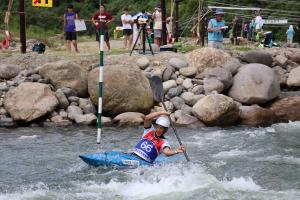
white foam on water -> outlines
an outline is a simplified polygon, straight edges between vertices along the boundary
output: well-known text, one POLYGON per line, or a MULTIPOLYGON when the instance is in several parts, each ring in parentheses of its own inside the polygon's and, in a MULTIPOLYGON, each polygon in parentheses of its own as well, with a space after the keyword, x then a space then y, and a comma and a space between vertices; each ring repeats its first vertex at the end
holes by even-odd
POLYGON ((39 136, 37 135, 33 135, 29 136, 20 136, 18 139, 20 140, 31 139, 35 139, 39 136))
POLYGON ((227 190, 231 190, 246 191, 258 191, 262 189, 261 186, 257 185, 250 176, 245 178, 243 177, 239 177, 241 178, 232 178, 232 180, 228 181, 222 181, 222 183, 223 187, 227 190))
POLYGON ((218 153, 212 156, 216 158, 221 157, 234 157, 247 155, 251 155, 257 153, 257 151, 243 151, 236 149, 232 149, 234 150, 227 151, 223 151, 218 153))
POLYGON ((278 155, 274 155, 272 156, 262 157, 254 159, 257 161, 267 162, 282 163, 289 164, 300 165, 300 158, 296 158, 293 156, 284 156, 278 155))

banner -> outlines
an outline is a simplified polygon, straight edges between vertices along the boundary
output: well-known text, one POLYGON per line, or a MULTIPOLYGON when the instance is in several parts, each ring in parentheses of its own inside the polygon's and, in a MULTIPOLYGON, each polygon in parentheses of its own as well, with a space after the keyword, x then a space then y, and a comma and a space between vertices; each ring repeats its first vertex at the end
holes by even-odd
POLYGON ((86 25, 84 21, 85 20, 76 19, 75 22, 76 31, 83 31, 87 30, 86 25))

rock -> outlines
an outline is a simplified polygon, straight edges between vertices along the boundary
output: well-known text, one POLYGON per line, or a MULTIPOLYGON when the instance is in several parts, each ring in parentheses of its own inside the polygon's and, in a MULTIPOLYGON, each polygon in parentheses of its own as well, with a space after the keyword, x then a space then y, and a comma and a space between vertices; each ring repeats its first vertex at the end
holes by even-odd
POLYGON ((291 87, 292 86, 300 86, 300 66, 292 70, 291 71, 289 74, 287 81, 287 85, 291 87))
POLYGON ((97 112, 95 106, 93 104, 90 99, 86 99, 80 98, 79 101, 79 106, 83 111, 84 114, 91 114, 89 113, 96 114, 97 112))
POLYGON ((196 103, 193 107, 193 112, 194 116, 195 116, 203 122, 208 125, 215 126, 222 126, 233 125, 237 120, 239 116, 239 110, 234 100, 229 97, 220 94, 216 94, 214 95, 209 95, 203 98, 196 103))
POLYGON ((188 79, 185 79, 182 85, 186 90, 188 90, 192 88, 193 88, 193 84, 191 79, 187 78, 188 79))
POLYGON ((43 84, 39 83, 23 83, 14 89, 9 91, 6 95, 4 104, 5 108, 9 113, 15 121, 19 121, 30 122, 52 112, 57 107, 59 103, 56 97, 54 92, 52 92, 48 85, 43 84))
POLYGON ((68 117, 68 113, 64 110, 63 109, 59 110, 59 113, 58 113, 63 119, 67 119, 68 117))
POLYGON ((185 102, 182 98, 178 97, 175 97, 170 100, 170 101, 174 106, 176 109, 176 110, 180 110, 181 109, 184 104, 185 106, 185 102))
POLYGON ((264 65, 260 64, 249 64, 242 67, 234 78, 233 85, 229 92, 229 96, 235 100, 242 103, 249 104, 260 104, 265 103, 279 96, 280 92, 280 85, 276 75, 272 69, 264 65))
POLYGON ((271 110, 269 109, 263 108, 257 105, 254 105, 250 106, 242 106, 238 109, 240 109, 240 123, 245 125, 256 126, 267 126, 277 122, 275 121, 277 121, 275 113, 271 110))
POLYGON ((50 121, 56 123, 60 123, 64 121, 62 120, 64 120, 62 116, 58 115, 51 117, 50 121))
POLYGON ((11 79, 15 77, 20 73, 21 69, 18 65, 8 64, 0 64, 0 77, 1 79, 5 79, 7 80, 11 79))
POLYGON ((186 114, 182 112, 178 117, 175 123, 176 126, 192 128, 200 128, 205 127, 205 124, 204 124, 197 119, 197 118, 192 116, 188 114, 186 114))
POLYGON ((196 69, 198 68, 192 67, 185 67, 187 68, 182 68, 179 70, 180 74, 186 77, 192 77, 196 75, 198 70, 196 69))
POLYGON ((178 75, 177 75, 174 73, 173 75, 172 73, 171 80, 175 80, 176 81, 178 77, 178 75))
POLYGON ((191 92, 185 92, 181 94, 181 98, 185 101, 186 104, 192 106, 196 103, 194 101, 194 97, 195 95, 191 92))
POLYGON ((152 73, 151 77, 156 76, 157 76, 161 79, 162 79, 163 73, 165 69, 154 69, 156 70, 152 71, 152 73))
POLYGON ((3 108, 0 108, 0 115, 6 116, 7 115, 7 111, 3 108))
POLYGON ((80 107, 71 105, 67 108, 68 117, 69 119, 74 120, 76 119, 74 118, 78 115, 82 115, 83 113, 82 109, 80 107))
POLYGON ((168 80, 170 81, 163 82, 163 89, 164 93, 166 93, 172 88, 176 88, 177 86, 176 81, 174 80, 168 80))
POLYGON ((192 107, 185 104, 184 103, 181 107, 181 110, 186 114, 187 114, 191 115, 193 110, 193 108, 192 107))
POLYGON ((207 78, 209 79, 204 79, 204 85, 203 87, 206 95, 209 94, 211 94, 211 92, 216 91, 218 93, 222 93, 224 89, 224 84, 216 78, 207 78))
POLYGON ((78 96, 76 92, 72 89, 67 87, 63 87, 58 90, 60 90, 64 93, 66 97, 74 96, 78 96))
POLYGON ((232 85, 233 81, 233 78, 231 72, 226 69, 218 67, 210 69, 205 69, 205 71, 201 74, 206 78, 215 78, 222 82, 224 87, 224 89, 228 89, 232 85))
POLYGON ((230 55, 221 50, 216 49, 212 48, 200 48, 186 54, 187 61, 189 62, 190 66, 195 67, 197 68, 199 73, 201 73, 207 68, 222 67, 226 61, 230 58, 230 55))
POLYGON ((106 126, 106 127, 114 125, 113 124, 113 122, 111 118, 110 117, 106 117, 102 116, 101 119, 102 126, 106 126))
POLYGON ((80 105, 76 102, 71 102, 70 105, 74 106, 78 106, 80 105))
MULTIPOLYGON (((167 109, 167 111, 172 113, 174 110, 174 106, 172 102, 168 101, 167 101, 165 102, 164 102, 167 109)), ((161 108, 163 106, 161 102, 160 104, 161 108)))
POLYGON ((167 81, 170 80, 171 77, 175 70, 173 67, 170 66, 166 67, 166 68, 163 73, 162 79, 163 81, 167 81))
POLYGON ((257 63, 262 64, 267 66, 272 67, 273 58, 272 58, 271 54, 268 53, 263 51, 257 51, 253 50, 255 51, 250 51, 243 54, 242 56, 242 60, 249 63, 257 63))
POLYGON ((170 66, 178 70, 182 68, 188 67, 189 63, 184 60, 177 58, 171 58, 168 62, 170 66))
POLYGON ((54 86, 56 88, 68 87, 72 89, 81 97, 87 97, 88 95, 88 86, 87 88, 88 79, 87 81, 88 75, 88 70, 81 66, 73 62, 69 61, 65 61, 63 60, 64 61, 59 61, 43 65, 39 70, 39 74, 46 78, 48 78, 50 81, 54 86))
POLYGON ((133 112, 126 112, 128 113, 123 113, 117 116, 113 119, 113 122, 117 124, 119 126, 137 126, 141 125, 144 121, 145 115, 141 113, 133 112))
POLYGON ((281 66, 285 66, 288 60, 285 56, 281 55, 277 55, 274 60, 275 60, 275 62, 279 64, 281 66))
POLYGON ((270 108, 275 114, 278 118, 280 122, 299 121, 300 121, 300 96, 296 96, 294 97, 290 97, 278 100, 273 103, 270 108))
POLYGON ((64 93, 59 89, 55 92, 55 94, 59 102, 59 108, 61 108, 65 109, 69 106, 69 102, 64 93))
POLYGON ((195 86, 192 90, 192 91, 195 95, 199 95, 204 93, 204 87, 202 85, 199 85, 195 86))
POLYGON ((38 80, 42 78, 39 74, 33 74, 31 77, 33 82, 38 82, 38 80))
POLYGON ((74 121, 77 123, 75 124, 84 125, 93 125, 97 123, 97 118, 94 114, 90 113, 91 114, 85 114, 81 115, 83 114, 75 115, 74 117, 74 121))
POLYGON ((280 83, 280 85, 281 85, 285 86, 287 83, 287 77, 288 79, 286 72, 286 70, 285 70, 279 66, 274 67, 272 68, 276 75, 280 83))
POLYGON ((232 75, 235 75, 238 71, 238 70, 242 65, 238 59, 234 58, 229 58, 225 63, 222 68, 223 68, 231 72, 232 75))
MULTIPOLYGON (((141 72, 137 67, 121 65, 112 65, 104 68, 104 81, 103 96, 103 111, 104 115, 109 116, 115 116, 121 113, 128 112, 132 112, 149 113, 153 105, 153 96, 149 81, 141 72)), ((97 68, 89 72, 89 77, 88 88, 91 100, 96 105, 98 105, 98 73, 99 69, 97 68)))
POLYGON ((80 98, 75 96, 69 96, 68 99, 71 103, 72 102, 78 103, 80 98))
POLYGON ((300 64, 300 52, 292 52, 287 54, 287 58, 293 62, 300 64))
POLYGON ((150 62, 148 58, 146 57, 141 57, 143 58, 139 58, 137 61, 137 63, 138 67, 142 70, 145 70, 150 64, 150 62))
POLYGON ((177 85, 182 85, 184 81, 184 79, 179 77, 179 79, 178 77, 176 81, 177 85))
POLYGON ((183 87, 182 86, 178 86, 180 87, 172 88, 170 89, 167 94, 168 98, 170 99, 176 96, 178 96, 182 93, 183 89, 183 87))
POLYGON ((16 123, 12 118, 1 118, 0 121, 0 127, 7 127, 5 128, 12 127, 16 127, 17 124, 16 123))

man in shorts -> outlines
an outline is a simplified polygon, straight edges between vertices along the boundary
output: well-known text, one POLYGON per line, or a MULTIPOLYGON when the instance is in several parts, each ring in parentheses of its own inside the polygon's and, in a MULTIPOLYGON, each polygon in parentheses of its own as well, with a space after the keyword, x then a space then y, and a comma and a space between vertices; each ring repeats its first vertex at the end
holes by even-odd
POLYGON ((72 4, 71 4, 69 5, 68 6, 67 11, 64 15, 64 25, 65 37, 67 44, 67 51, 70 52, 71 52, 71 45, 72 43, 74 47, 76 52, 78 53, 79 51, 77 45, 77 37, 75 25, 75 19, 78 19, 78 15, 74 12, 74 8, 72 4))
POLYGON ((131 25, 133 22, 132 16, 128 13, 128 8, 124 8, 124 13, 121 17, 121 19, 123 27, 124 43, 126 49, 130 49, 132 44, 132 33, 133 33, 132 29, 132 25, 131 25))
POLYGON ((215 14, 215 18, 212 18, 209 22, 207 30, 208 30, 208 47, 210 47, 223 50, 224 49, 223 42, 223 38, 224 30, 226 29, 225 25, 225 21, 223 20, 222 19, 225 13, 224 13, 223 9, 217 9, 215 14))
POLYGON ((101 19, 104 23, 104 42, 105 40, 109 53, 111 49, 109 40, 108 25, 109 23, 113 22, 114 18, 107 12, 105 10, 105 6, 103 5, 99 5, 99 11, 93 16, 92 21, 96 27, 96 41, 98 41, 99 47, 99 51, 100 49, 100 35, 99 31, 101 27, 101 19))
POLYGON ((154 32, 154 43, 158 45, 159 46, 161 46, 161 42, 162 28, 162 15, 160 6, 157 6, 155 9, 155 11, 152 16, 152 18, 154 22, 154 28, 153 26, 154 32))

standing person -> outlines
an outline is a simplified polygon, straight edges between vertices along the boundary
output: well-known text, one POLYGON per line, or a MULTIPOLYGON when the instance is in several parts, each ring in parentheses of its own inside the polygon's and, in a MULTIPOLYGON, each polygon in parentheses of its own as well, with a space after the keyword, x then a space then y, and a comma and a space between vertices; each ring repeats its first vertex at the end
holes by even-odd
POLYGON ((226 29, 225 25, 225 21, 221 19, 223 17, 225 13, 223 9, 217 9, 215 14, 215 18, 211 19, 210 20, 208 26, 208 47, 210 47, 218 49, 224 49, 223 42, 224 37, 223 39, 224 30, 226 29))
POLYGON ((132 33, 133 35, 132 25, 131 25, 133 22, 132 16, 128 13, 128 8, 124 8, 124 13, 121 17, 121 19, 123 27, 124 43, 126 49, 130 49, 132 44, 132 33))
POLYGON ((290 46, 293 42, 293 38, 295 34, 295 32, 293 28, 293 25, 290 25, 289 28, 286 33, 287 37, 287 42, 290 46))
POLYGON ((242 26, 238 16, 235 16, 232 22, 232 25, 233 29, 232 27, 233 31, 232 29, 233 39, 232 44, 237 45, 239 45, 239 39, 237 38, 241 36, 242 26))
POLYGON ((109 53, 111 50, 111 48, 109 40, 108 24, 114 21, 114 19, 109 13, 105 11, 105 6, 103 5, 99 5, 99 11, 93 16, 92 21, 93 23, 96 27, 96 41, 98 41, 99 47, 99 51, 100 49, 100 38, 99 31, 101 27, 101 19, 104 23, 104 42, 105 40, 109 53))
POLYGON ((248 38, 250 41, 254 41, 255 39, 254 40, 255 36, 255 29, 256 25, 255 20, 255 16, 253 16, 251 21, 250 24, 249 38, 248 38))
POLYGON ((71 45, 72 43, 74 47, 76 52, 78 53, 79 51, 77 45, 77 35, 75 25, 75 19, 78 19, 78 15, 74 12, 74 7, 71 3, 67 8, 67 12, 64 15, 64 27, 65 37, 67 44, 67 51, 70 52, 71 52, 71 45))
POLYGON ((154 21, 154 28, 153 26, 154 32, 154 43, 158 45, 159 46, 161 46, 161 42, 162 28, 162 15, 160 6, 158 6, 155 8, 155 12, 152 14, 152 18, 154 21))
POLYGON ((169 118, 166 116, 170 114, 166 112, 155 112, 146 116, 144 122, 144 132, 141 140, 137 144, 134 149, 133 154, 151 163, 155 160, 160 153, 164 153, 167 156, 172 156, 185 151, 185 148, 182 144, 178 149, 172 150, 169 143, 165 138, 164 135, 168 130, 170 123, 169 118), (155 125, 152 124, 152 121, 156 118, 155 125))

